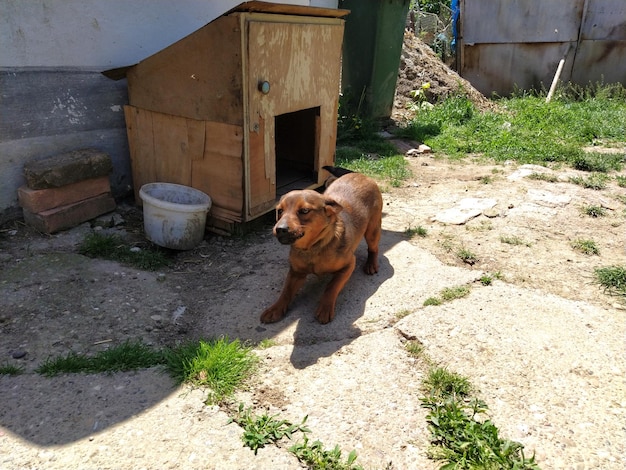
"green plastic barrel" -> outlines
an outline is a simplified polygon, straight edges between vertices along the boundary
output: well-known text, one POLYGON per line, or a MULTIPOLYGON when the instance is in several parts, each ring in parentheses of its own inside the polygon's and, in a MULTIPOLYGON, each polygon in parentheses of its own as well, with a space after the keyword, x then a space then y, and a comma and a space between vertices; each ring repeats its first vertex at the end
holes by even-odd
POLYGON ((378 120, 390 118, 392 110, 407 16, 410 0, 341 0, 338 7, 352 11, 346 18, 343 47, 342 70, 342 90, 344 97, 351 109, 358 110, 361 116, 378 120))

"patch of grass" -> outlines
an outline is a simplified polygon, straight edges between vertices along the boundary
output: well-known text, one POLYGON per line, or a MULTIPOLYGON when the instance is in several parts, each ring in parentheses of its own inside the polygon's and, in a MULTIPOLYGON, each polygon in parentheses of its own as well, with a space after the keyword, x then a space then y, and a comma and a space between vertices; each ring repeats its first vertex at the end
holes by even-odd
POLYGON ((416 340, 412 340, 406 342, 405 347, 406 351, 414 358, 420 358, 424 357, 425 353, 425 349, 422 343, 416 340))
POLYGON ((256 456, 259 448, 263 448, 268 444, 273 444, 286 437, 291 440, 293 434, 297 432, 307 433, 311 431, 305 425, 308 416, 304 417, 300 424, 293 424, 286 420, 281 419, 277 419, 277 415, 269 416, 265 414, 258 416, 252 414, 250 408, 244 409, 244 404, 240 402, 237 414, 228 421, 234 422, 243 428, 244 431, 241 438, 245 446, 253 450, 256 456))
POLYGON ((462 248, 458 250, 456 254, 459 259, 465 263, 470 265, 474 265, 475 263, 479 261, 479 259, 474 253, 469 250, 465 248, 462 248))
POLYGON ((491 276, 487 275, 484 275, 479 278, 479 280, 483 286, 487 286, 491 285, 493 281, 493 279, 491 276))
POLYGON ((582 147, 593 144, 599 140, 609 145, 626 141, 626 91, 623 86, 597 84, 586 88, 564 87, 550 103, 545 103, 545 93, 528 93, 497 99, 498 108, 490 111, 479 112, 468 98, 459 93, 429 107, 418 110, 414 120, 400 134, 429 145, 434 151, 444 153, 454 158, 463 158, 469 153, 481 155, 499 162, 514 160, 520 163, 535 163, 562 162, 573 164, 590 161, 592 157, 585 159, 582 147))
POLYGON ((151 271, 155 271, 170 264, 169 260, 163 251, 159 250, 145 249, 135 249, 117 235, 103 234, 95 232, 86 236, 79 248, 79 253, 89 257, 105 259, 115 261, 140 269, 151 271))
POLYGON ((589 206, 584 206, 580 209, 584 214, 594 218, 597 218, 602 217, 606 215, 606 209, 600 206, 594 205, 587 205, 589 206))
POLYGON ((552 174, 536 172, 534 172, 529 175, 526 178, 534 180, 538 180, 553 183, 555 183, 559 181, 557 176, 552 174))
POLYGON ((597 245, 593 240, 578 239, 573 241, 572 241, 571 245, 573 249, 587 255, 599 255, 599 249, 597 245))
POLYGON ((577 176, 572 177, 568 178, 571 183, 579 185, 587 189, 600 190, 605 189, 607 185, 608 176, 602 173, 594 173, 589 176, 585 178, 577 176))
POLYGON ((71 352, 63 356, 47 359, 36 369, 37 373, 50 377, 65 373, 108 373, 141 369, 164 364, 164 354, 140 342, 132 342, 128 341, 92 356, 71 352))
POLYGON ((483 469, 496 470, 503 469, 534 470, 538 468, 533 457, 525 458, 522 444, 501 438, 497 427, 488 419, 483 419, 489 407, 482 401, 477 399, 469 399, 472 388, 467 378, 441 367, 431 369, 423 383, 426 395, 422 400, 422 406, 428 410, 427 420, 431 434, 431 448, 429 454, 431 458, 447 462, 441 469, 483 469))
POLYGON ((393 145, 381 139, 360 142, 358 148, 354 147, 338 147, 336 151, 335 165, 374 177, 385 181, 393 187, 400 187, 405 180, 411 176, 411 171, 403 155, 399 155, 393 145))
POLYGON ((619 187, 626 187, 626 176, 616 175, 615 178, 619 187))
POLYGON ((262 340, 257 344, 257 348, 262 350, 263 349, 267 349, 272 347, 276 345, 277 344, 275 340, 266 338, 262 340))
POLYGON ((355 464, 357 457, 356 451, 352 450, 344 460, 341 449, 337 446, 330 450, 324 448, 324 444, 317 440, 309 444, 309 438, 305 435, 304 440, 290 447, 289 451, 295 455, 301 463, 305 464, 309 469, 320 470, 363 470, 363 467, 355 464))
POLYGON ((238 340, 231 341, 227 338, 223 337, 218 339, 209 341, 188 342, 166 351, 166 365, 171 375, 180 383, 186 383, 196 386, 206 386, 212 389, 206 403, 218 403, 232 394, 251 374, 258 362, 258 358, 252 351, 250 347, 245 346, 238 340))
POLYGON ((616 265, 607 267, 597 268, 594 270, 595 278, 599 285, 603 287, 605 291, 613 295, 626 296, 626 266, 620 266, 616 265))
POLYGON ((440 292, 440 296, 442 301, 446 302, 465 297, 470 294, 470 288, 465 285, 454 286, 456 287, 445 288, 440 292))
POLYGON ((592 172, 607 173, 611 171, 620 171, 623 166, 623 156, 619 154, 611 154, 595 152, 586 152, 575 158, 572 165, 575 169, 588 172, 592 172))
POLYGON ((7 363, 3 365, 0 365, 0 375, 15 376, 22 374, 24 370, 23 367, 12 365, 7 363))
POLYGON ((401 310, 395 314, 396 319, 400 320, 400 319, 404 318, 412 313, 412 311, 408 309, 405 309, 401 310))
POLYGON ((501 236, 500 239, 501 243, 517 246, 518 245, 524 245, 528 247, 532 246, 531 245, 530 243, 524 241, 520 238, 516 236, 501 236))
POLYGON ((423 306, 437 306, 442 304, 442 300, 440 298, 434 297, 429 297, 423 302, 423 306))
POLYGON ((405 234, 410 238, 414 238, 416 236, 422 237, 422 238, 426 237, 428 233, 427 229, 421 226, 416 227, 412 227, 410 226, 405 230, 405 234))

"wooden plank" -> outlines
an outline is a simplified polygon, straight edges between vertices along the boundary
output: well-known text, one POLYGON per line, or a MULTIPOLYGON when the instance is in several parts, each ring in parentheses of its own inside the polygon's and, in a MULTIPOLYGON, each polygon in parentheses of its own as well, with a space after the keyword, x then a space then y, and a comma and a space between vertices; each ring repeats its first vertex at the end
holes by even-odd
POLYGON ((241 125, 243 117, 243 106, 241 64, 241 33, 238 16, 222 16, 195 32, 130 68, 127 73, 130 104, 145 109, 188 118, 241 125))
POLYGON ((157 181, 156 164, 154 156, 154 147, 152 117, 152 113, 133 106, 126 105, 124 109, 126 120, 134 192, 136 204, 142 205, 139 196, 139 190, 143 184, 157 181))
POLYGON ((191 129, 187 127, 187 118, 159 113, 152 113, 152 122, 154 149, 153 157, 155 161, 157 181, 191 186, 191 160, 189 148, 189 133, 191 129))
POLYGON ((251 15, 247 17, 248 47, 248 61, 246 68, 247 95, 248 101, 246 123, 249 129, 249 174, 250 182, 248 206, 248 213, 251 217, 267 212, 276 194, 275 171, 271 171, 276 162, 275 147, 275 117, 284 114, 319 107, 321 121, 318 142, 314 145, 319 153, 314 155, 311 165, 313 171, 319 171, 319 162, 333 161, 336 136, 336 118, 340 79, 341 47, 343 36, 343 21, 337 20, 327 24, 320 23, 308 24, 301 17, 297 23, 292 18, 288 21, 273 21, 266 16, 251 15), (258 84, 264 81, 270 82, 270 91, 266 95, 259 91, 258 84))
POLYGON ((349 14, 350 10, 318 7, 314 7, 298 5, 282 4, 273 3, 258 1, 249 1, 241 4, 226 13, 228 14, 234 12, 260 12, 276 14, 294 15, 298 15, 316 17, 341 18, 349 14))
POLYGON ((243 131, 242 127, 213 122, 205 122, 205 128, 206 140, 203 158, 192 162, 191 186, 204 192, 212 198, 212 206, 211 213, 213 217, 224 218, 230 221, 241 221, 244 203, 243 180, 243 131))

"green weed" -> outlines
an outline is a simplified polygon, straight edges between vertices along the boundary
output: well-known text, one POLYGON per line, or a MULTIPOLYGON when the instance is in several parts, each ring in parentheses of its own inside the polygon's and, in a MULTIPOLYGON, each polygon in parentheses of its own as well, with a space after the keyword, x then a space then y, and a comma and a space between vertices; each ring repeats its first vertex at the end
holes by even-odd
POLYGON ((434 297, 429 297, 423 302, 423 306, 437 306, 442 304, 442 300, 440 298, 434 297))
POLYGON ((594 218, 597 218, 602 217, 606 215, 606 209, 600 206, 594 205, 590 205, 588 206, 584 206, 580 209, 584 214, 594 218))
POLYGON ((177 347, 167 350, 165 356, 167 369, 178 383, 186 383, 196 386, 207 386, 212 390, 206 403, 218 403, 233 393, 251 374, 258 362, 258 358, 252 351, 250 347, 245 346, 238 340, 231 341, 227 338, 223 337, 212 341, 188 342, 177 347))
POLYGON ((571 245, 573 249, 587 255, 599 255, 599 249, 596 244, 593 240, 578 239, 573 241, 572 241, 571 245))
POLYGON ((528 247, 532 245, 528 242, 526 242, 520 238, 516 236, 501 236, 500 239, 501 243, 517 246, 515 245, 524 245, 528 247))
POLYGON ((599 190, 605 189, 607 185, 608 177, 607 175, 600 173, 594 173, 589 176, 585 178, 578 176, 570 177, 569 182, 576 184, 588 189, 599 190))
POLYGON ((24 368, 20 366, 16 366, 7 363, 3 365, 0 365, 0 375, 15 376, 22 374, 24 370, 24 368))
POLYGON ((458 250, 456 254, 459 259, 465 263, 470 265, 474 265, 475 263, 479 261, 478 257, 472 252, 470 250, 463 248, 462 248, 458 250))
POLYGON ((464 285, 460 285, 455 287, 445 288, 440 292, 440 296, 442 300, 446 302, 465 297, 470 294, 470 288, 464 285))
POLYGON ((558 177, 554 175, 548 173, 544 173, 534 172, 529 175, 526 178, 534 180, 538 180, 547 182, 554 183, 558 182, 558 177))
POLYGON ((363 467, 354 463, 357 458, 357 453, 353 449, 344 460, 342 456, 342 450, 336 445, 332 450, 324 449, 324 445, 319 440, 309 443, 309 438, 305 435, 303 441, 295 444, 289 448, 289 451, 295 455, 299 461, 306 465, 308 469, 319 470, 363 470, 363 467))
POLYGON ((525 458, 522 444, 501 438, 497 427, 488 419, 483 419, 489 407, 482 401, 471 397, 472 388, 467 378, 441 367, 437 367, 430 370, 422 385, 427 395, 422 399, 422 406, 428 410, 427 420, 431 434, 431 448, 429 454, 431 458, 447 462, 441 469, 487 469, 491 470, 508 469, 529 470, 538 468, 533 457, 525 458))
POLYGON ((617 182, 618 186, 622 187, 626 187, 626 176, 616 175, 615 178, 617 182))
POLYGON ((170 261, 161 249, 149 249, 131 250, 132 247, 120 237, 115 235, 102 234, 95 232, 86 236, 79 248, 79 252, 84 255, 93 258, 100 258, 119 262, 140 269, 151 271, 155 271, 165 266, 169 265, 170 261))
POLYGON ((36 369, 37 373, 50 377, 65 373, 107 373, 142 369, 164 364, 164 354, 140 342, 132 342, 128 341, 114 347, 91 356, 71 352, 63 356, 47 359, 36 369))
POLYGON ((410 226, 405 230, 405 235, 406 233, 407 237, 412 238, 416 236, 422 237, 422 238, 426 237, 428 233, 427 229, 421 226, 415 227, 410 227, 410 226))
POLYGON ((235 417, 231 418, 228 423, 235 422, 244 429, 241 438, 245 446, 253 450, 256 456, 259 448, 263 448, 265 445, 275 443, 286 437, 291 440, 293 434, 297 432, 307 433, 311 431, 305 425, 308 416, 304 417, 300 424, 293 424, 286 420, 277 419, 277 415, 269 416, 266 414, 259 416, 253 415, 250 408, 244 409, 244 404, 240 402, 238 411, 235 417))
POLYGON ((606 292, 615 295, 626 296, 626 266, 616 266, 597 268, 594 270, 595 278, 599 285, 603 287, 606 292))

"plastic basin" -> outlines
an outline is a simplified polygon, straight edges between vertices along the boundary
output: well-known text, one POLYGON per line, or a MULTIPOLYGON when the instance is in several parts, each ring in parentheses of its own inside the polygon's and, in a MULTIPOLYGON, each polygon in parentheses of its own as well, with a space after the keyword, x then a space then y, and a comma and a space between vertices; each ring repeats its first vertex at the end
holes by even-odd
POLYGON ((146 238, 157 245, 167 248, 178 250, 188 250, 197 246, 204 237, 206 218, 212 202, 210 197, 203 192, 187 186, 170 183, 151 183, 143 185, 140 189, 139 195, 143 203, 144 229, 146 238))

